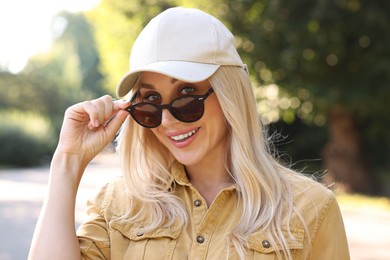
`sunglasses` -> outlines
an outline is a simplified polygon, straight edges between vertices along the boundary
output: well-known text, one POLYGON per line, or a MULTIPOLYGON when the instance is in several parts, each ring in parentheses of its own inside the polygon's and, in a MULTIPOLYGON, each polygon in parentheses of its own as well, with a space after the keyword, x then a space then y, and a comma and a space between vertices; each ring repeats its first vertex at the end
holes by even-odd
MULTIPOLYGON (((157 127, 161 124, 162 118, 162 113, 163 109, 168 109, 171 114, 175 118, 180 121, 189 123, 194 122, 198 120, 203 116, 204 112, 204 102, 209 95, 214 92, 213 88, 211 86, 208 91, 203 95, 189 95, 183 96, 176 98, 169 103, 168 104, 158 105, 151 103, 146 102, 142 102, 131 105, 126 109, 131 115, 136 122, 140 125, 147 128, 153 128, 157 127)), ((131 101, 133 104, 138 95, 135 95, 131 101)))

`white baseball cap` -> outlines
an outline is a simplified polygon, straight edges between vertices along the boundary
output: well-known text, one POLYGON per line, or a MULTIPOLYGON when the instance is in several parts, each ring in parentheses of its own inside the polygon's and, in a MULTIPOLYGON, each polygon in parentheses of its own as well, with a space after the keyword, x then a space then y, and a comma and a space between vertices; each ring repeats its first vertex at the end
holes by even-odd
POLYGON ((228 29, 218 20, 214 17, 200 10, 180 7, 176 7, 165 10, 150 21, 140 34, 134 43, 130 56, 130 71, 123 76, 118 85, 117 92, 117 97, 123 97, 134 87, 135 83, 141 72, 147 71, 160 73, 182 81, 191 82, 199 82, 207 79, 214 74, 221 65, 234 66, 238 66, 246 69, 234 45, 234 37, 228 29))

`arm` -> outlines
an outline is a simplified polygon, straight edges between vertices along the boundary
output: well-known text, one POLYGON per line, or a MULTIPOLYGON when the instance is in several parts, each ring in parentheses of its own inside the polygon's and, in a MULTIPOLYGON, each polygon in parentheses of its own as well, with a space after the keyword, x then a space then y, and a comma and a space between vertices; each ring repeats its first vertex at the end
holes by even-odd
POLYGON ((111 96, 105 96, 95 100, 79 103, 67 109, 65 114, 58 145, 51 162, 48 193, 44 202, 34 234, 29 256, 29 260, 38 259, 51 259, 55 256, 56 259, 80 259, 80 250, 75 231, 75 224, 74 215, 77 190, 84 171, 89 162, 109 143, 113 140, 118 130, 128 115, 123 109, 129 105, 128 102, 113 102, 111 96))

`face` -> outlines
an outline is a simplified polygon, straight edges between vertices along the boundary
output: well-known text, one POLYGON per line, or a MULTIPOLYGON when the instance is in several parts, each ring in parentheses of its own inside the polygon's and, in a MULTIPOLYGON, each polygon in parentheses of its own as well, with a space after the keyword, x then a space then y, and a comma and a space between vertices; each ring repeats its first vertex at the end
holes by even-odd
MULTIPOLYGON (((222 158, 226 152, 226 144, 227 128, 222 111, 215 93, 211 93, 204 102, 204 115, 197 121, 189 123, 183 122, 175 118, 167 109, 163 109, 161 123, 158 127, 150 129, 162 144, 167 147, 176 159, 184 165, 190 165, 203 164, 210 165, 209 162, 215 163, 222 158)), ((175 98, 188 95, 203 95, 209 90, 211 86, 208 81, 196 83, 189 83, 177 80, 161 74, 149 72, 143 72, 140 78, 139 85, 139 96, 136 102, 150 102, 158 105, 170 103, 175 98)))

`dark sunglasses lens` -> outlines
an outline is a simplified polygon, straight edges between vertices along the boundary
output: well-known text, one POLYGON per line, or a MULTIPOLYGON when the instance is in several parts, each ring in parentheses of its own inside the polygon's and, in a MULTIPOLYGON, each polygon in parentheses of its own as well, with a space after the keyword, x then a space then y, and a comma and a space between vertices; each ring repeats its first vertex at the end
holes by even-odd
POLYGON ((176 99, 172 104, 172 111, 175 117, 180 120, 184 122, 194 122, 198 120, 203 116, 204 110, 204 105, 203 100, 199 100, 193 97, 181 97, 183 98, 176 99))
POLYGON ((141 125, 147 127, 155 127, 161 124, 161 110, 154 106, 149 104, 140 104, 134 106, 132 111, 132 115, 135 120, 141 125))

